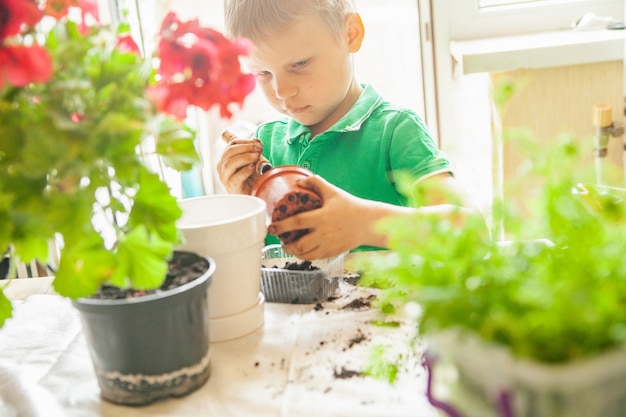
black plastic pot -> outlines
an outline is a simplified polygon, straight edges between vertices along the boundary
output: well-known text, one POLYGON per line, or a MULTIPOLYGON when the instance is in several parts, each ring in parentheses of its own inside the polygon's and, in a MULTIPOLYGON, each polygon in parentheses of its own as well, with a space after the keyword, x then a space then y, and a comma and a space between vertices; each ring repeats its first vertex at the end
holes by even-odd
POLYGON ((11 264, 11 259, 8 254, 3 254, 5 255, 0 255, 0 279, 4 279, 8 278, 10 270, 11 264))
MULTIPOLYGON (((72 302, 80 313, 81 320, 103 398, 112 402, 127 405, 146 405, 162 398, 183 396, 199 388, 208 380, 211 370, 207 289, 216 267, 214 261, 207 257, 210 266, 202 276, 181 286, 153 294, 128 299, 106 299, 82 298, 72 302)), ((175 256, 185 252, 175 252, 175 256)))

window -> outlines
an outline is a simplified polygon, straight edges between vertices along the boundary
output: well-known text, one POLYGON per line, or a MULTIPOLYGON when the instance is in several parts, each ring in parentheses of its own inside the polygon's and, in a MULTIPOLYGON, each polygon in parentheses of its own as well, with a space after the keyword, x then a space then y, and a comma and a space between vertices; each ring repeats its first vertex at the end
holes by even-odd
POLYGON ((495 6, 512 5, 524 3, 539 2, 544 2, 550 0, 479 0, 479 8, 486 8, 495 6))
POLYGON ((443 4, 447 4, 450 12, 449 21, 450 39, 456 40, 506 36, 569 29, 572 23, 588 12, 592 12, 600 16, 610 16, 620 21, 624 19, 624 0, 476 0, 472 1, 464 0, 438 0, 443 4))
POLYGON ((365 37, 361 50, 355 54, 356 71, 357 79, 361 82, 372 83, 381 95, 396 104, 411 108, 424 117, 425 112, 422 85, 422 64, 420 60, 420 40, 418 4, 416 0, 358 0, 357 7, 365 26, 365 37))

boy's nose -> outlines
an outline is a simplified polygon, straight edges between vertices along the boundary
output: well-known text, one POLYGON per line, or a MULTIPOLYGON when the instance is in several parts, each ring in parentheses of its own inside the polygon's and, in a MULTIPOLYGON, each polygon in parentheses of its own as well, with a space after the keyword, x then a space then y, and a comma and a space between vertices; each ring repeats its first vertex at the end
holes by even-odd
POLYGON ((283 100, 291 97, 295 95, 297 91, 296 86, 292 83, 288 82, 287 80, 281 79, 280 80, 275 78, 274 83, 274 89, 276 97, 283 100))

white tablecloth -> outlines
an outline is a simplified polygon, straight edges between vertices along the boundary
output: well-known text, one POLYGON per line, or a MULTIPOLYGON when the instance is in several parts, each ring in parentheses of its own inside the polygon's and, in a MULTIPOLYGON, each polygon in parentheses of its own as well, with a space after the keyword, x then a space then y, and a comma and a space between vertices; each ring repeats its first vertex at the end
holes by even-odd
POLYGON ((212 344, 212 375, 208 382, 197 391, 181 399, 168 399, 145 407, 128 407, 112 404, 99 398, 99 390, 79 321, 78 314, 69 301, 56 295, 31 295, 23 301, 16 301, 14 315, 0 331, 0 417, 87 417, 100 416, 123 417, 164 416, 189 417, 279 417, 334 417, 381 417, 438 416, 425 398, 426 375, 418 356, 410 350, 406 342, 413 332, 412 326, 388 327, 373 325, 370 321, 381 318, 375 308, 358 309, 344 308, 353 300, 366 298, 372 291, 346 285, 337 299, 323 304, 321 309, 315 309, 313 305, 265 304, 265 326, 250 335, 231 341, 212 344), (377 344, 391 347, 390 353, 412 357, 401 369, 395 384, 365 376, 339 377, 353 371, 362 371, 369 363, 372 350, 377 344))

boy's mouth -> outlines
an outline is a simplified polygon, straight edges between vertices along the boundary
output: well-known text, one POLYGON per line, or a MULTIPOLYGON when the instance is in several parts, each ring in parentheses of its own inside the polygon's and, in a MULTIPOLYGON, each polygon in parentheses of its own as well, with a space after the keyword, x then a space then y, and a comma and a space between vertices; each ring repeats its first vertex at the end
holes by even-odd
POLYGON ((294 108, 286 108, 287 112, 291 114, 300 114, 306 111, 310 106, 307 105, 305 106, 294 108))

